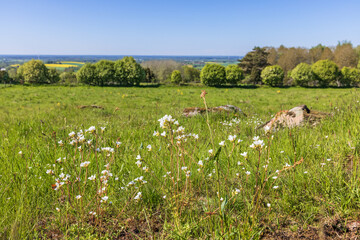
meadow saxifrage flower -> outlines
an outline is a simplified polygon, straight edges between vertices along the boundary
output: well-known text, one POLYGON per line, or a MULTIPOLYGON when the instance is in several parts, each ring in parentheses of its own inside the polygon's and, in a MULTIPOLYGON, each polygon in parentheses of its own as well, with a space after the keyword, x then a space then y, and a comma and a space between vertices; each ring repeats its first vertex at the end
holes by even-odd
POLYGON ((230 142, 234 142, 237 136, 235 135, 230 135, 229 134, 228 139, 230 142))
POLYGON ((134 200, 140 200, 142 196, 142 193, 140 192, 138 192, 136 196, 135 195, 134 200))
POLYGON ((90 175, 92 176, 88 177, 89 180, 94 181, 95 181, 96 177, 96 175, 90 175))
POLYGON ((94 133, 95 133, 96 130, 95 126, 91 126, 89 129, 85 130, 85 132, 94 133))
POLYGON ((90 161, 85 161, 84 163, 83 161, 80 165, 80 167, 88 167, 90 163, 90 161))
POLYGON ((139 159, 138 161, 134 163, 140 168, 142 164, 142 163, 139 159))

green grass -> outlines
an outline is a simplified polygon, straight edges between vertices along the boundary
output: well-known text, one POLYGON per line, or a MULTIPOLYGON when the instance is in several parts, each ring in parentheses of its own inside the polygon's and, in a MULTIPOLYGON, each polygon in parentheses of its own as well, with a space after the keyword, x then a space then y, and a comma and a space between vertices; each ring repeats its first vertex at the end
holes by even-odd
POLYGON ((328 219, 338 219, 343 226, 349 221, 359 218, 359 127, 360 115, 359 94, 357 89, 308 89, 298 88, 280 89, 270 88, 248 89, 237 88, 227 89, 206 88, 206 100, 209 107, 227 104, 237 105, 246 113, 247 117, 222 114, 209 114, 209 127, 206 116, 187 118, 181 116, 183 107, 204 107, 203 101, 199 96, 203 88, 197 87, 121 88, 79 87, 60 87, 56 86, 34 87, 13 86, 0 88, 0 239, 54 238, 59 237, 71 239, 112 238, 207 239, 259 239, 264 232, 271 233, 283 228, 292 231, 313 227, 320 230, 328 219), (316 127, 307 126, 290 130, 286 129, 268 135, 262 130, 256 130, 257 125, 269 119, 279 110, 285 110, 305 103, 309 108, 334 113, 334 117, 324 120, 316 127), (162 132, 158 120, 167 114, 172 115, 185 129, 185 133, 199 134, 199 139, 189 136, 178 145, 167 131, 167 137, 153 136, 154 131, 162 132), (84 143, 73 146, 68 143, 73 139, 68 134, 73 131, 85 130, 92 126, 96 126, 96 133, 83 133, 86 140, 93 139, 91 146, 84 143), (108 183, 104 193, 96 194, 102 188, 99 177, 106 163, 112 176, 107 177, 108 183), (52 187, 60 173, 71 174, 69 182, 55 192, 52 187), (259 136, 266 143, 261 152, 250 148, 254 136, 259 136), (292 166, 303 158, 302 163, 281 172, 276 180, 272 177, 287 164, 292 166), (138 190, 127 184, 140 176, 144 177, 146 184, 137 181, 138 190), (114 153, 96 152, 97 147, 114 147, 114 153), (241 120, 230 127, 220 123, 237 117, 241 120), (228 135, 237 135, 236 140, 241 139, 241 144, 228 141, 228 135), (79 109, 79 105, 98 105, 104 109, 90 108, 79 109), (141 169, 135 164, 137 155, 142 157, 141 169), (80 162, 90 161, 88 168, 80 168, 80 162), (98 177, 96 181, 84 180, 94 174, 98 177), (140 200, 133 199, 139 191, 143 194, 140 200), (66 156, 66 161, 60 164, 55 161, 66 156), (56 174, 51 176, 45 172, 50 169, 56 174), (249 153, 246 159, 241 155, 243 151, 249 153), (100 202, 103 196, 109 196, 107 201, 100 202), (218 146, 220 141, 225 141, 225 147, 218 146), (90 215, 89 211, 97 211, 96 216, 90 215), (187 170, 191 171, 190 177, 186 177, 187 170), (77 195, 83 196, 80 200, 75 200, 77 195), (76 181, 76 176, 80 176, 81 182, 76 181), (234 194, 236 189, 240 190, 240 194, 234 194), (106 127, 105 132, 101 131, 100 127, 106 127), (57 144, 62 139, 64 146, 57 144), (201 160, 204 166, 197 164, 201 160), (149 170, 142 170, 145 165, 149 170))

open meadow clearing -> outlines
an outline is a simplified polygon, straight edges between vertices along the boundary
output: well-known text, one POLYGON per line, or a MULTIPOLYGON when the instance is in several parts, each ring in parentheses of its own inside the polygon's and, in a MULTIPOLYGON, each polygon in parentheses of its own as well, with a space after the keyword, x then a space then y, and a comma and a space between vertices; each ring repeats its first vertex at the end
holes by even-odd
POLYGON ((260 88, 254 89, 238 88, 184 87, 134 87, 126 88, 106 87, 13 86, 0 88, 0 239, 116 239, 271 239, 284 238, 333 239, 354 237, 359 230, 360 190, 359 184, 360 118, 359 90, 352 88, 337 89, 303 88, 260 88), (332 117, 327 118, 317 125, 267 132, 257 127, 271 118, 276 112, 304 104, 310 108, 330 113, 332 117), (199 95, 204 88, 207 92, 206 101, 208 107, 232 104, 242 109, 247 116, 215 113, 189 118, 181 116, 184 107, 204 107, 204 101, 199 95))

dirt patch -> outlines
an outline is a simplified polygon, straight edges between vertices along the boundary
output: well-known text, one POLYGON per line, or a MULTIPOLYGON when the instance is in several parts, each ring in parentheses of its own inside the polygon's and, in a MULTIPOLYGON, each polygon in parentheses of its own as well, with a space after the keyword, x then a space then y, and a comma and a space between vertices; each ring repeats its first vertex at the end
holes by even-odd
POLYGON ((260 239, 267 240, 292 240, 305 239, 334 240, 347 239, 352 240, 359 239, 360 235, 360 221, 350 221, 346 223, 340 219, 334 218, 332 219, 328 219, 320 223, 319 227, 310 226, 305 229, 296 225, 287 226, 283 226, 279 229, 267 227, 263 233, 260 239))
MULTIPOLYGON (((148 216, 148 220, 144 218, 129 217, 129 218, 118 219, 117 216, 112 216, 108 215, 97 219, 93 216, 88 217, 81 225, 80 236, 86 235, 97 236, 111 236, 111 239, 150 239, 159 237, 163 229, 163 221, 159 218, 158 214, 153 214, 152 216, 148 216)), ((48 239, 59 240, 65 238, 65 232, 61 230, 59 225, 53 217, 39 221, 36 228, 40 239, 48 239)), ((67 227, 68 225, 72 230, 67 229, 69 235, 77 235, 78 224, 75 219, 68 219, 67 227)))

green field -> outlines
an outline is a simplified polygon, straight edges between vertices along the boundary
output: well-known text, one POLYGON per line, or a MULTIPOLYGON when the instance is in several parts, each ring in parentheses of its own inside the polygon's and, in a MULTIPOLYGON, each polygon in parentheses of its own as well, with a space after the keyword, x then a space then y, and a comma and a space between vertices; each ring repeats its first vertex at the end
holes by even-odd
POLYGON ((339 236, 346 238, 354 234, 346 226, 359 218, 360 202, 359 171, 360 129, 359 89, 316 89, 294 88, 285 89, 267 88, 250 89, 240 88, 206 88, 206 99, 208 107, 229 104, 238 106, 246 113, 247 117, 224 114, 187 118, 180 116, 184 107, 205 107, 200 95, 202 87, 175 87, 143 88, 31 86, 0 87, 0 227, 0 239, 256 239, 283 236, 294 240, 302 234, 310 239, 334 239, 339 236), (309 108, 332 113, 333 117, 324 120, 316 127, 307 126, 290 130, 286 129, 268 134, 255 128, 277 112, 305 103, 309 108), (171 114, 180 124, 165 122, 165 129, 161 128, 158 119, 171 114), (250 148, 256 135, 264 141, 265 147, 254 149, 250 148), (166 136, 154 136, 154 131, 160 134, 165 132, 166 136), (230 141, 229 135, 236 135, 235 141, 230 141), (102 108, 81 107, 95 105, 102 108), (224 140, 224 147, 218 144, 224 140))

